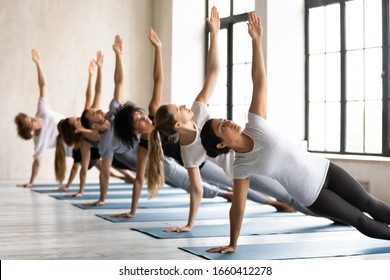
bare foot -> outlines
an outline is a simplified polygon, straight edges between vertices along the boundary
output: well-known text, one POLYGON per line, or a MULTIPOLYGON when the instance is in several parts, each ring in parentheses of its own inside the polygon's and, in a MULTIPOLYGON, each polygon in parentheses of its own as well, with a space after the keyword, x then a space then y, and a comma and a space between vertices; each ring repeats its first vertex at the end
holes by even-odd
POLYGON ((277 212, 288 212, 293 213, 297 211, 297 210, 288 204, 287 203, 276 200, 270 200, 268 204, 276 208, 277 212))
POLYGON ((222 197, 229 201, 230 202, 232 202, 233 198, 233 190, 232 188, 228 188, 225 190, 221 190, 218 196, 222 197))

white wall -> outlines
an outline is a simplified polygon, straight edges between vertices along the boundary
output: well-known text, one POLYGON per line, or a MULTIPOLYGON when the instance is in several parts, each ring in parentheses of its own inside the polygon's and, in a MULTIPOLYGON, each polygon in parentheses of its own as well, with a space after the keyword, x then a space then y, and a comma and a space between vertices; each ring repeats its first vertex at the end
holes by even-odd
MULTIPOLYGON (((35 48, 39 51, 48 83, 48 100, 54 110, 69 116, 81 114, 84 104, 89 60, 95 56, 97 50, 102 50, 105 56, 104 63, 102 108, 106 108, 113 95, 114 56, 112 46, 115 35, 120 34, 124 41, 125 91, 125 98, 133 100, 143 106, 148 103, 148 96, 151 91, 152 48, 146 35, 151 25, 153 1, 137 0, 69 0, 65 1, 41 0, 0 0, 0 33, 1 37, 0 52, 0 82, 3 118, 0 124, 0 129, 2 133, 0 155, 0 178, 9 179, 19 179, 23 182, 27 182, 30 176, 33 150, 33 141, 25 141, 17 137, 16 127, 13 121, 15 115, 19 112, 35 115, 39 93, 38 89, 36 68, 31 59, 31 49, 35 48)), ((38 179, 54 179, 53 168, 54 151, 50 150, 44 160, 38 179)))
MULTIPOLYGON (((28 181, 31 173, 33 142, 19 139, 13 119, 18 112, 24 112, 30 115, 35 115, 38 96, 37 74, 35 66, 31 59, 31 49, 35 48, 39 51, 48 82, 48 100, 54 110, 67 116, 80 115, 83 109, 89 62, 95 55, 97 50, 102 50, 105 55, 102 108, 106 109, 113 94, 114 57, 112 49, 113 40, 116 34, 121 34, 124 44, 125 90, 124 99, 133 101, 142 107, 147 108, 152 88, 152 68, 154 53, 147 36, 150 26, 156 30, 163 44, 163 56, 165 80, 163 102, 190 102, 202 85, 204 74, 204 40, 203 36, 205 1, 141 0, 0 0, 0 34, 2 38, 0 64, 0 96, 3 102, 3 120, 0 125, 3 136, 0 140, 0 180, 19 180, 23 183, 28 181)), ((43 159, 37 181, 54 181, 53 163, 54 159, 54 149, 48 151, 43 159)), ((88 175, 88 179, 97 179, 98 172, 92 170, 88 175)), ((73 161, 68 158, 68 169, 73 161)))

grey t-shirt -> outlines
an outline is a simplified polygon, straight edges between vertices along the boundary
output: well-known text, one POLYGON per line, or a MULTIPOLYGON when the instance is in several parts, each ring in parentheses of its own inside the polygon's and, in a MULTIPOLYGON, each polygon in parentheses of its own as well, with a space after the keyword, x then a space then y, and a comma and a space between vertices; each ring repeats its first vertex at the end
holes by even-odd
POLYGON ((247 123, 243 133, 249 136, 254 142, 253 150, 247 153, 236 153, 234 165, 234 179, 241 179, 247 178, 252 174, 257 174, 267 176, 277 180, 280 184, 284 186, 289 194, 298 201, 305 206, 309 206, 316 200, 321 189, 325 181, 329 165, 329 160, 302 150, 273 129, 263 117, 249 112, 247 123))

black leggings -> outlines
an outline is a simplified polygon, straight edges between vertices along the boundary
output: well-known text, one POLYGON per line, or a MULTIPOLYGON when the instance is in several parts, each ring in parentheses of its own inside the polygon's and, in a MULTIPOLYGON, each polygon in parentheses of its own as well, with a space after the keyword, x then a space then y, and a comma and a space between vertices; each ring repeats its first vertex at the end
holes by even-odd
POLYGON ((370 237, 390 240, 390 205, 383 202, 370 195, 353 177, 340 167, 330 162, 327 178, 325 184, 316 200, 308 209, 319 215, 333 220, 337 220, 353 226, 362 233, 370 237), (372 218, 364 214, 363 212, 368 213, 372 218))

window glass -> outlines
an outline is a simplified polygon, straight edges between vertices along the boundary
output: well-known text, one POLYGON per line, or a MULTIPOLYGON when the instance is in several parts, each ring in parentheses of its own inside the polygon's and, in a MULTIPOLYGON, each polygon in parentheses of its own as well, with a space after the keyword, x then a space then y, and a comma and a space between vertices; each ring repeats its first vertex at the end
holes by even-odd
POLYGON ((365 24, 364 32, 365 46, 366 48, 382 46, 382 0, 366 0, 364 7, 364 26, 365 24))
POLYGON ((367 101, 365 105, 365 153, 381 153, 382 147, 382 101, 367 101))
POLYGON ((340 75, 341 75, 340 53, 334 53, 330 54, 326 54, 326 80, 325 84, 326 84, 325 88, 326 92, 326 100, 329 101, 340 101, 341 83, 341 79, 340 75))
POLYGON ((325 55, 310 55, 309 60, 309 101, 325 101, 325 55))
POLYGON ((237 1, 233 1, 233 14, 240 14, 253 11, 255 10, 255 0, 239 0, 237 1))
POLYGON ((325 150, 329 152, 339 152, 340 150, 340 115, 341 117, 340 110, 340 102, 327 102, 326 105, 326 133, 325 140, 326 138, 325 150))
POLYGON ((209 101, 209 110, 213 117, 227 116, 227 70, 228 72, 227 65, 227 29, 220 29, 218 37, 219 49, 219 53, 221 69, 218 78, 215 90, 209 101))
POLYGON ((364 47, 363 42, 364 31, 363 24, 363 0, 355 0, 353 1, 347 1, 346 4, 346 50, 360 49, 364 47))
POLYGON ((382 48, 372 48, 365 51, 365 92, 365 99, 368 100, 378 99, 382 99, 382 48))
POLYGON ((364 152, 363 147, 364 132, 363 128, 364 120, 364 103, 361 101, 353 101, 347 102, 346 111, 346 151, 349 152, 360 153, 364 152))
POLYGON ((364 54, 363 50, 357 50, 355 51, 348 51, 346 55, 346 92, 347 100, 362 100, 364 97, 364 54))
POLYGON ((340 51, 340 5, 338 4, 333 4, 335 5, 330 5, 326 6, 326 11, 325 9, 326 17, 325 28, 326 38, 326 42, 325 44, 326 48, 326 52, 329 52, 340 51))
POLYGON ((242 64, 237 64, 233 65, 233 119, 241 125, 245 125, 247 118, 247 114, 252 97, 253 83, 252 85, 251 73, 252 63, 244 63, 242 64))
POLYGON ((313 8, 309 10, 309 53, 312 54, 325 53, 325 8, 323 7, 318 8, 313 8))
POLYGON ((230 16, 231 12, 230 5, 231 0, 210 0, 208 1, 209 5, 209 9, 208 13, 210 13, 211 9, 213 6, 217 7, 219 14, 220 18, 226 17, 230 16))
POLYGON ((325 132, 324 128, 325 120, 325 103, 321 102, 314 102, 309 104, 309 129, 308 150, 323 151, 325 150, 325 132))
POLYGON ((233 63, 241 63, 250 62, 252 59, 252 42, 247 30, 247 23, 245 22, 242 22, 234 24, 233 29, 233 63))

